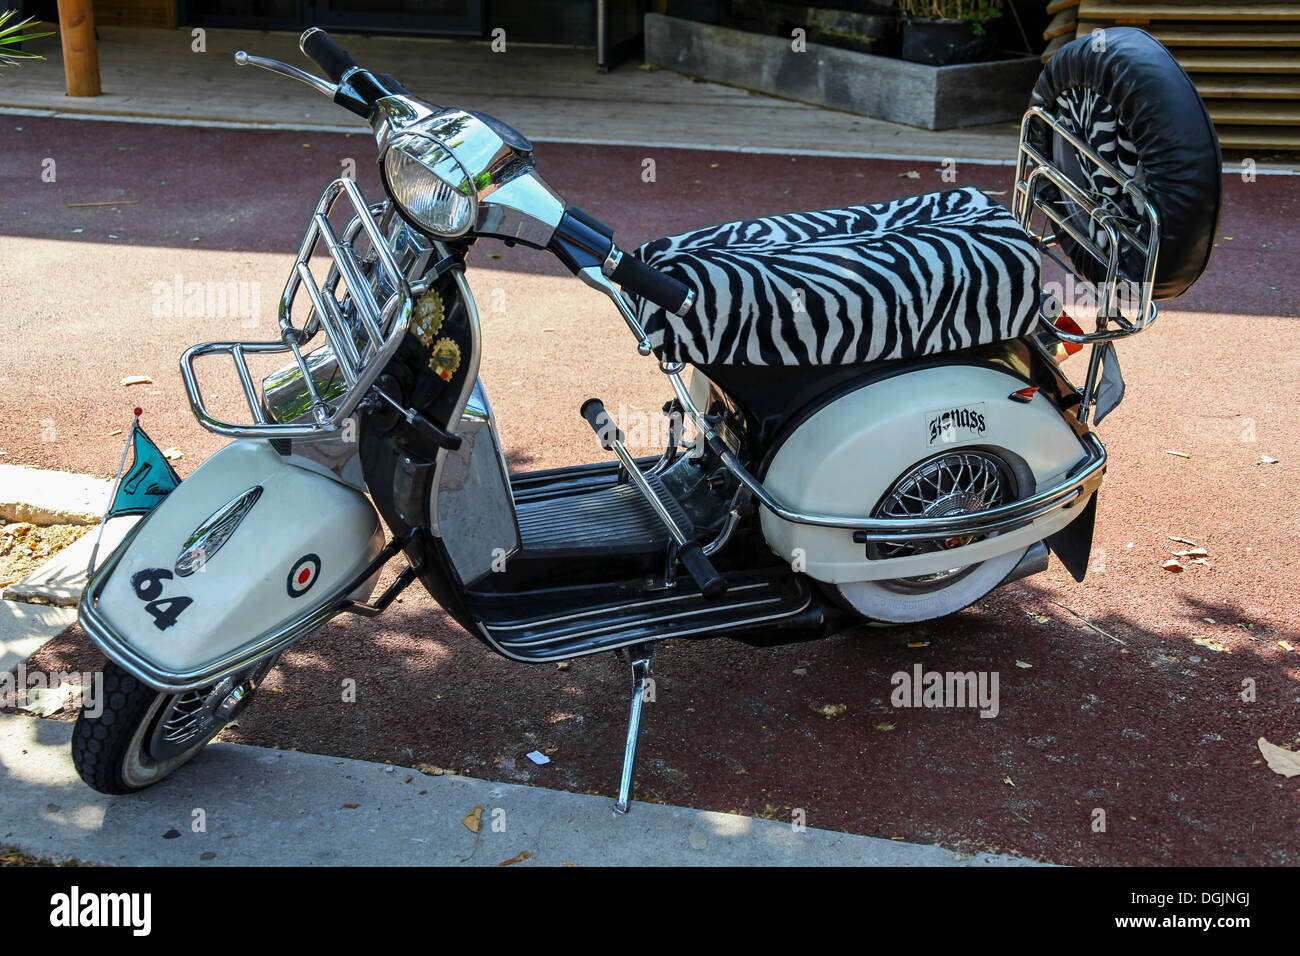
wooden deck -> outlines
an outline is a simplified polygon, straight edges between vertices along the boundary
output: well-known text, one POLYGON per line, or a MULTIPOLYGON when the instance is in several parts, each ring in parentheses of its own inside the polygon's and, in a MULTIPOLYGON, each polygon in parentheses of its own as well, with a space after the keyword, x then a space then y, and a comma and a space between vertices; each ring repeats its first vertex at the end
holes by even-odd
POLYGON ((1223 146, 1241 149, 1294 150, 1300 139, 1300 113, 1294 101, 1300 98, 1300 3, 1282 3, 1265 0, 1241 0, 1232 4, 1209 2, 1126 2, 1122 0, 1081 0, 1077 24, 1078 36, 1111 25, 1134 25, 1148 31, 1169 49, 1191 77, 1206 102, 1223 146))
MULTIPOLYGON (((486 111, 516 126, 536 140, 868 155, 896 155, 1013 161, 1018 127, 1010 123, 948 131, 927 131, 792 102, 627 63, 605 75, 597 73, 592 49, 515 45, 498 54, 483 42, 339 35, 340 41, 360 63, 398 76, 408 88, 432 101, 486 111)), ((0 106, 67 114, 101 114, 174 120, 352 130, 365 129, 364 124, 301 84, 252 68, 236 68, 231 55, 240 49, 310 68, 290 33, 207 29, 205 54, 192 52, 190 32, 99 26, 102 97, 67 98, 57 36, 30 45, 49 59, 28 62, 0 73, 0 106)))

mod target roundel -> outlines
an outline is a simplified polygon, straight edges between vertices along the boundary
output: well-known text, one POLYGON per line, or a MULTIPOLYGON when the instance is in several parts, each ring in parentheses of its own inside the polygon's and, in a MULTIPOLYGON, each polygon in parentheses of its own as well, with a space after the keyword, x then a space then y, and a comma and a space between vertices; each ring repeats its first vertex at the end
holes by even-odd
POLYGON ((298 560, 289 572, 287 580, 287 590, 290 597, 300 597, 312 588, 318 578, 321 566, 320 558, 315 554, 307 554, 298 560))

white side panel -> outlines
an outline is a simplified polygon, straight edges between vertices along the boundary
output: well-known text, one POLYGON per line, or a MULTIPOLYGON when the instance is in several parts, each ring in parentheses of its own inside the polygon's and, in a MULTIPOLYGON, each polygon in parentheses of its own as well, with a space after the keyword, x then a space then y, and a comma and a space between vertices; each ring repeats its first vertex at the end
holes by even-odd
MULTIPOLYGON (((1038 489, 1059 481, 1086 453, 1052 404, 1040 394, 1027 403, 1012 402, 1007 396, 1024 385, 1020 380, 991 369, 972 366, 946 366, 907 373, 866 386, 839 399, 814 414, 781 446, 765 478, 765 487, 782 502, 799 511, 867 518, 894 481, 916 463, 945 451, 972 446, 1012 452, 1026 463, 1038 489), (952 410, 966 410, 954 422, 941 416, 952 410)), ((931 573, 1021 549, 1065 526, 1077 515, 1077 507, 1037 520, 1034 524, 953 550, 881 561, 867 561, 865 545, 853 542, 852 531, 792 524, 760 508, 762 527, 770 548, 786 561, 803 560, 805 572, 814 578, 831 583, 882 579, 931 573)))
MULTIPOLYGON (((105 585, 98 607, 111 628, 160 668, 177 673, 194 670, 238 648, 281 623, 300 616, 339 589, 368 564, 383 546, 383 536, 375 510, 364 496, 336 481, 288 464, 265 442, 237 441, 222 449, 190 475, 147 518, 105 585), (175 574, 175 563, 191 533, 215 511, 257 484, 264 492, 226 542, 188 577, 175 574), (140 582, 146 597, 131 583, 134 574, 160 568, 172 577, 157 579, 158 602, 183 597, 190 601, 165 628, 147 607, 154 588, 148 577, 140 582)), ((170 616, 163 605, 163 621, 170 616)))

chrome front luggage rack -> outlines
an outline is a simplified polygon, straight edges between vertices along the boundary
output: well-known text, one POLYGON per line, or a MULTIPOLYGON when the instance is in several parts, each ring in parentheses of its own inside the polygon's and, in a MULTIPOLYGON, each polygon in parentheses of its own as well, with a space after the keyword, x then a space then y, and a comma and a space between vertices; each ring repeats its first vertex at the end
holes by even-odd
POLYGON ((317 202, 278 307, 280 341, 200 343, 187 350, 181 360, 182 375, 195 416, 204 428, 226 437, 306 440, 326 438, 341 432, 406 334, 414 297, 425 291, 420 280, 435 255, 435 247, 406 226, 387 202, 368 206, 354 181, 341 177, 328 185, 317 202), (217 354, 231 357, 253 422, 233 423, 218 419, 205 405, 195 368, 196 359, 217 354), (246 356, 289 352, 294 362, 255 385, 246 356), (318 283, 310 268, 310 259, 323 248, 332 260, 325 283, 318 283), (340 235, 328 219, 341 199, 351 207, 352 216, 340 235), (293 324, 293 307, 300 290, 307 294, 311 308, 301 328, 293 324), (271 391, 302 394, 296 414, 285 414, 285 400, 270 401, 271 391), (323 329, 327 342, 304 354, 303 347, 323 329), (356 245, 360 240, 365 253, 359 256, 356 245))

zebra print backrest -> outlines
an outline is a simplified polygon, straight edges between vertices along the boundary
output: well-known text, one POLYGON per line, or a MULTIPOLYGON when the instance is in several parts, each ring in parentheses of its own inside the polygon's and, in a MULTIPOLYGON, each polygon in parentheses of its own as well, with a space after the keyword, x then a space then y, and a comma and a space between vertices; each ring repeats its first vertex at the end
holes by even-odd
POLYGON ((1031 329, 1038 306, 1040 263, 1037 248, 1010 212, 975 188, 966 187, 882 203, 742 220, 649 241, 636 250, 637 257, 691 286, 698 296, 692 310, 682 318, 642 300, 638 314, 660 359, 700 364, 781 365, 828 365, 911 358, 1016 337, 1031 329))

